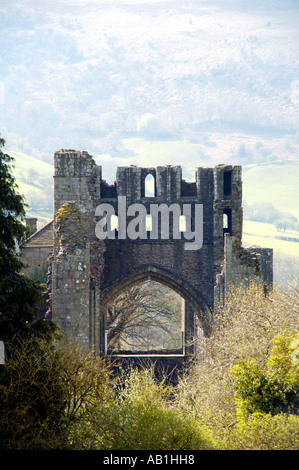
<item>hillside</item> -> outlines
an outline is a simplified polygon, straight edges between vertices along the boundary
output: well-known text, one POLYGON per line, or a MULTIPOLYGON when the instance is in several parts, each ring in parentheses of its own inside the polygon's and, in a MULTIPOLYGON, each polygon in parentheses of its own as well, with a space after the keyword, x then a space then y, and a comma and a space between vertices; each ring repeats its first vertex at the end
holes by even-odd
POLYGON ((243 197, 247 204, 252 204, 261 202, 271 202, 278 210, 292 213, 299 221, 299 161, 285 163, 279 162, 268 163, 257 165, 248 165, 243 168, 243 197))
POLYGON ((25 197, 25 201, 28 205, 26 214, 29 216, 38 218, 38 227, 53 218, 53 166, 48 163, 44 162, 37 158, 33 157, 12 149, 5 149, 14 159, 13 165, 14 165, 13 173, 16 179, 16 182, 18 186, 18 192, 25 197))
POLYGON ((243 236, 242 241, 244 247, 255 246, 267 247, 273 249, 274 278, 274 282, 279 284, 292 281, 296 278, 299 278, 299 231, 280 232, 275 229, 274 225, 260 222, 245 220, 243 226, 243 236))
POLYGON ((206 142, 221 139, 218 154, 234 154, 237 149, 246 154, 246 136, 252 136, 257 145, 265 139, 272 148, 270 153, 260 154, 264 161, 274 155, 283 160, 294 158, 293 143, 298 153, 298 22, 299 10, 297 1, 263 0, 246 3, 240 0, 182 1, 133 0, 95 1, 89 0, 62 0, 58 6, 52 1, 42 2, 11 0, 9 7, 0 2, 0 37, 1 41, 0 76, 0 128, 13 145, 17 144, 20 150, 30 154, 34 148, 42 159, 50 163, 53 152, 60 148, 86 149, 95 154, 109 154, 113 159, 122 151, 123 158, 132 157, 127 151, 126 140, 139 137, 157 141, 161 140, 192 141, 200 136, 206 142))
POLYGON ((0 133, 7 143, 7 150, 16 157, 16 174, 21 191, 25 194, 30 207, 28 213, 45 221, 52 217, 52 168, 54 152, 62 148, 86 149, 103 167, 103 178, 113 183, 117 165, 147 165, 180 164, 186 180, 193 180, 196 166, 213 166, 219 163, 241 164, 243 168, 243 194, 245 218, 251 218, 253 205, 262 210, 261 204, 272 204, 275 210, 299 218, 297 181, 299 146, 299 32, 298 28, 299 8, 297 0, 254 0, 247 2, 240 0, 163 0, 69 0, 38 2, 31 0, 0 2, 0 133))

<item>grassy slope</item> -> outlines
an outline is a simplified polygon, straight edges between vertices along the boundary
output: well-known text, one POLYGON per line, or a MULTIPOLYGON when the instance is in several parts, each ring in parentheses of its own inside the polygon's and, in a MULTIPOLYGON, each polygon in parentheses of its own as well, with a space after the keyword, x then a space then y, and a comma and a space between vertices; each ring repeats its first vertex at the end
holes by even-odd
POLYGON ((49 177, 53 176, 53 166, 35 157, 30 156, 19 151, 12 149, 7 149, 7 153, 15 159, 15 163, 14 161, 16 175, 22 178, 23 171, 29 170, 34 170, 42 176, 49 177))
POLYGON ((299 233, 297 232, 282 232, 276 231, 274 225, 245 220, 243 226, 243 245, 245 246, 260 245, 258 246, 273 248, 275 253, 284 254, 288 256, 299 257, 299 233), (298 242, 290 241, 277 238, 275 237, 297 238, 298 242))
POLYGON ((29 206, 26 212, 28 216, 34 217, 38 217, 38 228, 46 222, 50 221, 53 217, 53 166, 36 158, 12 149, 6 149, 6 152, 14 158, 14 168, 13 172, 18 186, 18 192, 24 196, 26 202, 29 206))
POLYGON ((277 163, 254 165, 249 165, 243 168, 243 199, 249 204, 264 202, 271 202, 278 210, 291 212, 299 221, 299 161, 295 162, 289 162, 282 164, 277 163))
POLYGON ((273 249, 274 278, 274 282, 281 284, 282 283, 291 281, 295 278, 299 278, 299 233, 295 232, 285 233, 281 232, 277 232, 272 224, 267 224, 245 220, 243 226, 243 247, 254 246, 259 246, 273 249), (292 242, 275 238, 276 236, 280 236, 298 238, 298 242, 292 242))

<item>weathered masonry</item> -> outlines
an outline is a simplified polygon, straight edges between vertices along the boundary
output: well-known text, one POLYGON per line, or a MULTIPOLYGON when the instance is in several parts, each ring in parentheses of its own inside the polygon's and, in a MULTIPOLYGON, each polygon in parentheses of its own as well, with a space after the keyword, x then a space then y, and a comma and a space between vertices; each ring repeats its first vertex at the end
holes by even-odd
POLYGON ((224 301, 226 292, 229 287, 254 278, 270 289, 272 282, 272 250, 259 248, 243 249, 242 244, 242 186, 240 166, 218 165, 214 168, 197 167, 195 174, 195 182, 187 182, 182 179, 181 166, 159 166, 155 168, 142 168, 134 166, 117 168, 116 181, 111 186, 102 179, 102 167, 97 165, 91 156, 85 151, 61 150, 54 154, 54 247, 50 260, 51 306, 53 319, 64 331, 67 337, 71 337, 81 342, 83 346, 105 354, 105 313, 107 305, 126 287, 150 279, 164 284, 180 294, 185 301, 184 347, 181 355, 192 354, 194 339, 199 335, 207 335, 215 301, 224 301), (118 196, 126 196, 127 205, 140 202, 148 209, 150 204, 202 204, 203 208, 203 244, 200 250, 188 251, 184 249, 185 239, 136 239, 111 239, 99 240, 94 233, 97 220, 95 210, 100 203, 107 202, 113 206, 117 215, 118 196), (154 180, 154 192, 148 195, 146 183, 149 174, 154 180))

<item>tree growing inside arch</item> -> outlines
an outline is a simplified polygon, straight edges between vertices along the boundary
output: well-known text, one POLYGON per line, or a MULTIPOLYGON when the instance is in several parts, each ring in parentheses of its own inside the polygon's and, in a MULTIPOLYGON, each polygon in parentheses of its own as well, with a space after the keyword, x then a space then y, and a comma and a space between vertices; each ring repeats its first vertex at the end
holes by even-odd
POLYGON ((179 294, 157 282, 151 281, 147 281, 126 289, 108 306, 106 314, 106 322, 108 354, 127 352, 136 353, 167 352, 171 353, 178 352, 182 349, 182 330, 183 326, 182 317, 182 304, 183 300, 179 294))

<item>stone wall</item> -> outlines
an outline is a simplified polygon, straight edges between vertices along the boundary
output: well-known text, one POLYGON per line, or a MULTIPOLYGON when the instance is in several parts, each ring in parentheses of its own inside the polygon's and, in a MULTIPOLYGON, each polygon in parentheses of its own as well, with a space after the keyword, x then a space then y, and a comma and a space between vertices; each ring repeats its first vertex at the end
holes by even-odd
POLYGON ((215 290, 215 300, 221 304, 225 303, 225 297, 231 289, 242 285, 247 286, 252 282, 259 283, 266 293, 272 289, 273 283, 273 249, 257 247, 243 248, 235 237, 225 234, 224 259, 224 266, 221 274, 217 275, 215 290))
MULTIPOLYGON (((48 267, 47 260, 49 254, 50 246, 31 246, 23 250, 24 251, 23 262, 29 266, 24 269, 24 273, 29 277, 34 277, 42 279, 47 271, 48 267)), ((46 278, 43 280, 46 281, 46 278)))
POLYGON ((94 198, 97 192, 98 170, 91 156, 86 152, 76 152, 72 150, 66 151, 62 150, 54 154, 54 208, 55 212, 54 227, 54 252, 51 275, 52 281, 52 293, 51 298, 52 318, 63 330, 67 336, 77 340, 86 347, 93 347, 90 328, 90 298, 91 240, 94 234, 94 211, 96 202, 94 198))
MULTIPOLYGON (((272 270, 271 250, 267 251, 256 249, 250 252, 242 249, 242 183, 240 166, 218 165, 214 168, 197 167, 195 171, 195 183, 182 180, 181 166, 160 166, 156 168, 118 167, 115 184, 109 185, 102 178, 102 170, 88 153, 71 150, 61 150, 54 155, 54 205, 55 209, 53 254, 51 263, 52 318, 61 326, 68 336, 77 339, 86 347, 102 352, 104 347, 105 313, 106 306, 123 288, 148 279, 156 280, 175 290, 185 299, 187 328, 185 342, 191 344, 198 330, 208 335, 215 299, 224 299, 226 286, 232 283, 238 284, 248 278, 254 276, 262 279, 264 275, 270 282, 272 270), (94 232, 97 223, 96 208, 100 203, 110 203, 118 216, 118 196, 125 196, 127 206, 134 203, 140 203, 149 211, 151 204, 178 204, 182 208, 184 204, 203 204, 203 245, 199 250, 185 251, 185 239, 151 239, 149 232, 147 238, 133 240, 116 233, 115 239, 99 240, 94 232), (154 197, 146 197, 145 180, 148 174, 153 176, 155 183, 154 197)), ((129 216, 125 223, 125 230, 130 220, 129 216)))

